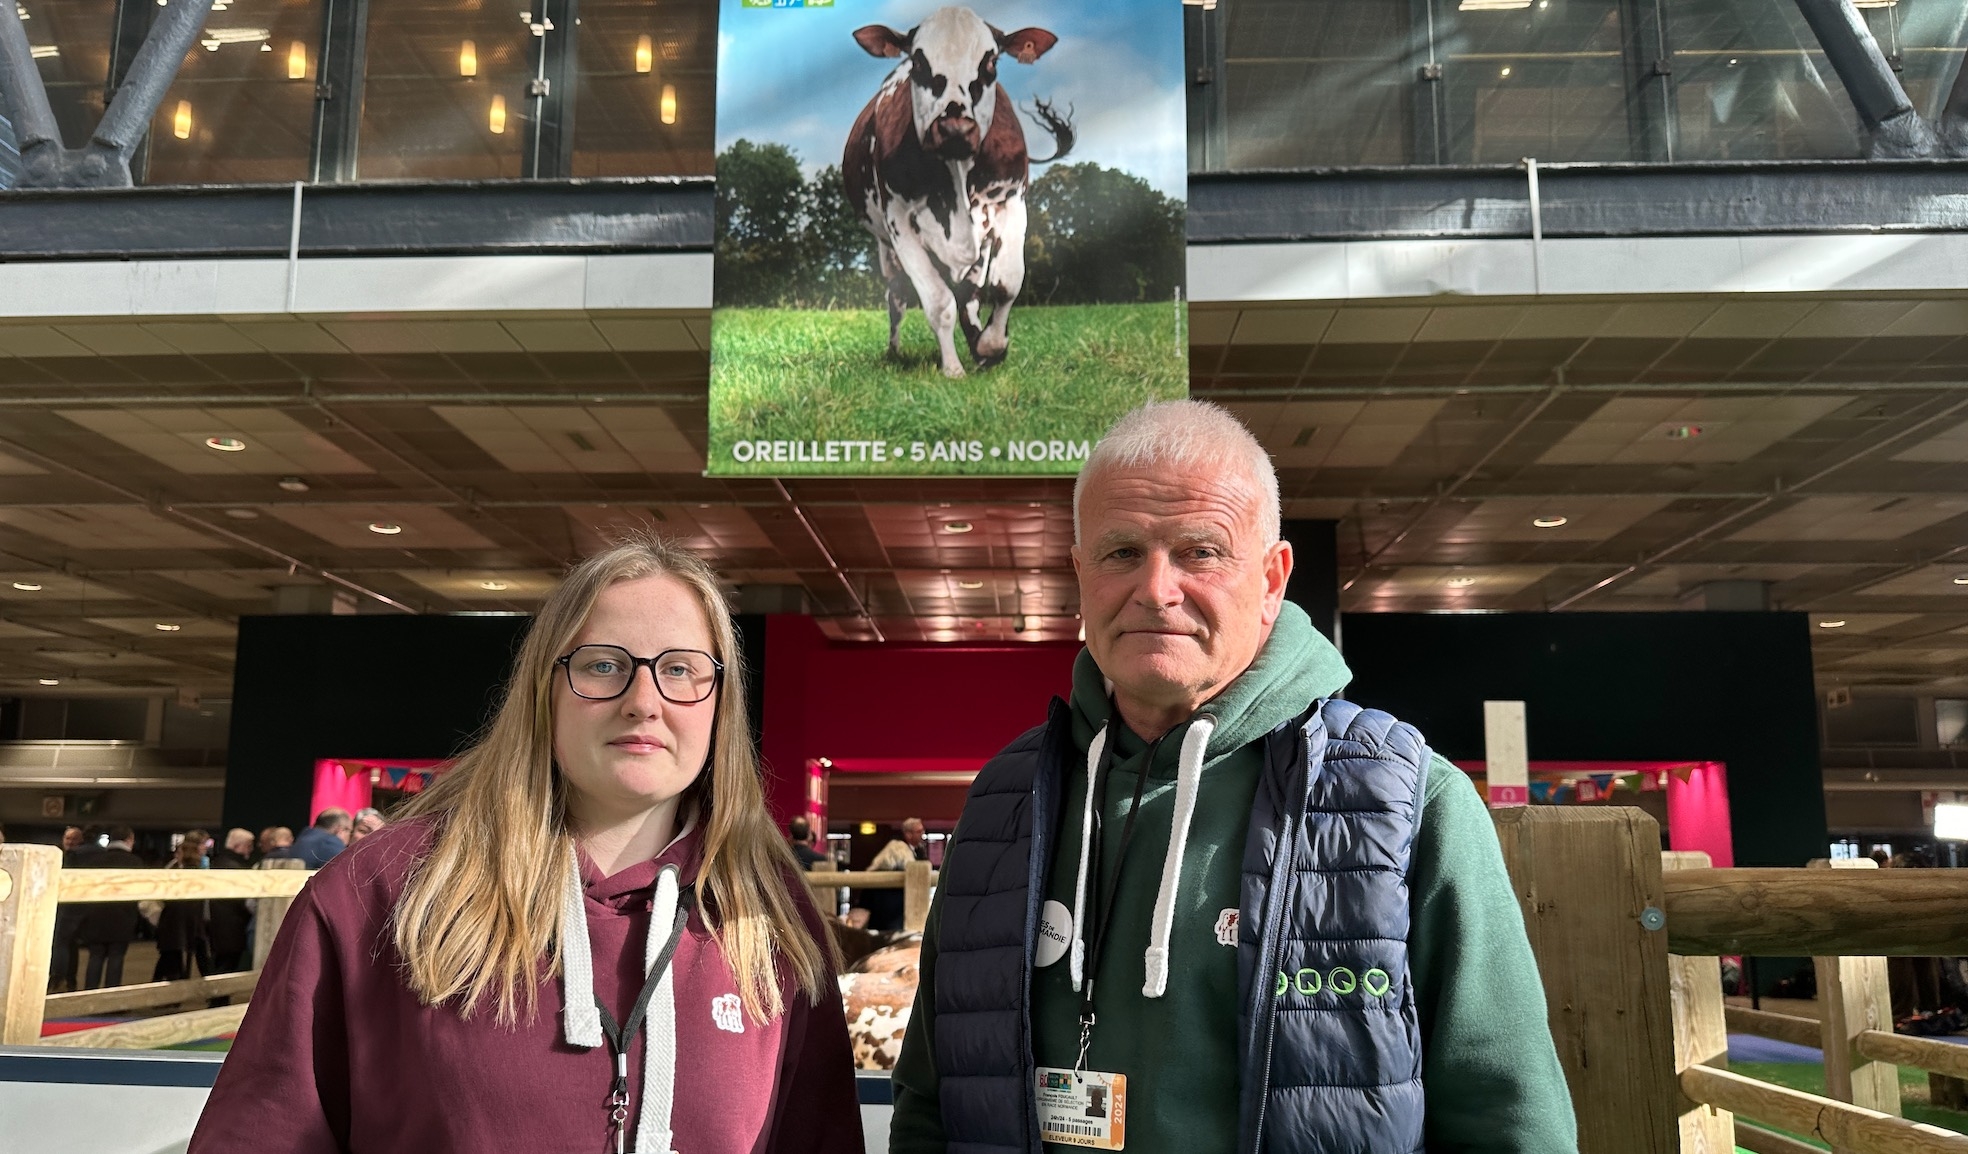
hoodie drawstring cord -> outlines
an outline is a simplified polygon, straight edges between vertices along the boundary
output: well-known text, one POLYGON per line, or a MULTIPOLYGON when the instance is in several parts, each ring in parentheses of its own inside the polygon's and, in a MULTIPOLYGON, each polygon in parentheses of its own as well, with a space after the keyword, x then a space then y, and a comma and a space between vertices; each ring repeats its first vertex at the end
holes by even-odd
POLYGON ((1072 990, 1077 993, 1081 991, 1084 978, 1086 900, 1095 815, 1096 774, 1109 736, 1111 720, 1095 736, 1089 747, 1086 764, 1087 775, 1078 872, 1075 893, 1069 966, 1072 990))
POLYGON ((1150 942, 1144 956, 1146 979, 1143 989, 1144 998, 1161 998, 1167 988, 1170 941, 1187 839, 1194 813, 1199 783, 1209 739, 1215 729, 1215 719, 1200 715, 1191 724, 1182 741, 1178 761, 1177 786, 1170 837, 1152 917, 1150 942))

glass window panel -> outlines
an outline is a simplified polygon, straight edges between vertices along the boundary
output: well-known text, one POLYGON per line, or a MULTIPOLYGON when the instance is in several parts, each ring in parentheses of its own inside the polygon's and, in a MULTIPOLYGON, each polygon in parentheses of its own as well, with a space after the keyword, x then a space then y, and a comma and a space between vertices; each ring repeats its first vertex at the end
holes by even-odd
POLYGON ((1792 0, 1673 0, 1665 6, 1666 34, 1673 51, 1675 160, 1741 160, 1856 157, 1863 147, 1856 112, 1792 0))
POLYGON ((572 176, 583 177, 709 174, 712 170, 717 12, 715 0, 581 0, 572 176))
MULTIPOLYGON (((1416 79, 1407 63, 1410 5, 1402 0, 1234 0, 1214 10, 1225 39, 1228 168, 1236 169, 1409 163, 1416 79)), ((1210 99, 1207 88, 1191 88, 1192 99, 1210 99)))
POLYGON ((1445 133, 1451 160, 1472 163, 1511 163, 1530 156, 1543 161, 1616 161, 1636 159, 1628 118, 1626 68, 1617 0, 1527 0, 1521 7, 1501 8, 1496 0, 1434 0, 1447 122, 1445 133))
POLYGON ((1938 122, 1963 59, 1962 48, 1968 45, 1968 5, 1958 0, 1898 0, 1888 6, 1864 10, 1870 27, 1889 59, 1900 61, 1900 79, 1915 109, 1930 120, 1938 122))
POLYGON ((46 87, 49 103, 67 148, 85 147, 105 108, 103 94, 109 70, 110 51, 114 32, 114 0, 15 0, 27 17, 23 25, 46 87))
POLYGON ((155 185, 289 182, 308 178, 315 104, 314 88, 322 14, 319 0, 215 0, 206 26, 152 120, 146 167, 140 182, 155 185))
POLYGON ((540 39, 531 32, 532 9, 521 0, 392 0, 370 7, 363 114, 358 145, 358 173, 362 179, 513 179, 523 176, 524 140, 533 112, 527 84, 537 74, 540 39))

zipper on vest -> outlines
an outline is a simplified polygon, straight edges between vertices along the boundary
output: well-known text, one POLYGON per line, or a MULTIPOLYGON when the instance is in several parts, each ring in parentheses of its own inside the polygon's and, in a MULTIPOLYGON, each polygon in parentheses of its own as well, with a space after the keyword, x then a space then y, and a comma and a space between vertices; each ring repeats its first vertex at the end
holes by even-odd
MULTIPOLYGON (((1307 775, 1309 745, 1301 728, 1295 747, 1296 756, 1287 809, 1277 852, 1286 859, 1281 897, 1276 903, 1269 925, 1276 928, 1273 945, 1259 980, 1274 991, 1265 1001, 1264 1028, 1264 1052, 1253 1131, 1253 1143, 1250 1154, 1261 1154, 1264 1143, 1264 1123, 1267 1110, 1275 1043, 1275 1033, 1278 995, 1272 985, 1272 975, 1280 966, 1292 908, 1292 891, 1297 873, 1293 867, 1298 833, 1309 794, 1307 775)), ((1274 861, 1274 875, 1278 872, 1274 861)))

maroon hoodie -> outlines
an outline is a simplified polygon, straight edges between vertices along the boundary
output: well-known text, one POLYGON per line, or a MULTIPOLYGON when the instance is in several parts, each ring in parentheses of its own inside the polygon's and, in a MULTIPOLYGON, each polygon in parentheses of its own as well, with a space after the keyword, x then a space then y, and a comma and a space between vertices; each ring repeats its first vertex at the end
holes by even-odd
MULTIPOLYGON (((615 1145, 608 1104, 613 1069, 606 1045, 585 1051, 563 1041, 561 982, 542 976, 534 1021, 512 1028, 498 1026, 487 1009, 465 1022, 452 1008, 423 1006, 403 981, 388 922, 407 875, 432 838, 431 818, 390 825, 329 862, 294 901, 189 1146, 189 1154, 441 1154, 446 1151, 524 1151, 528 1154, 611 1154, 615 1145)), ((862 1154, 863 1140, 843 1010, 830 982, 814 1006, 781 974, 787 1011, 766 1025, 730 1013, 736 985, 715 939, 694 910, 673 961, 678 1056, 672 1126, 676 1154, 775 1152, 862 1154)), ((597 995, 619 1022, 643 985, 644 946, 658 870, 675 862, 686 884, 697 875, 702 837, 692 830, 656 858, 606 878, 581 854, 597 995)), ((632 1128, 639 1108, 645 1044, 641 1034, 631 1048, 632 1128)), ((812 931, 824 933, 804 886, 791 885, 812 931)))

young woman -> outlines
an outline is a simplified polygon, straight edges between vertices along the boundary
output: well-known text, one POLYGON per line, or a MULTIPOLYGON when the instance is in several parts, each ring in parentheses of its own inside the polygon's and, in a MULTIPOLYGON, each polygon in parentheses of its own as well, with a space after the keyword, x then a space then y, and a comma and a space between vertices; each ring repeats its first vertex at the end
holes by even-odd
MULTIPOLYGON (((505 698, 485 737, 419 799, 413 811, 332 860, 294 902, 191 1143, 191 1154, 462 1151, 860 1154, 863 1140, 831 942, 762 803, 732 621, 708 567, 663 542, 636 541, 585 560, 549 596, 521 648, 505 698)), ((431 678, 457 676, 437 651, 426 656, 431 678)))

